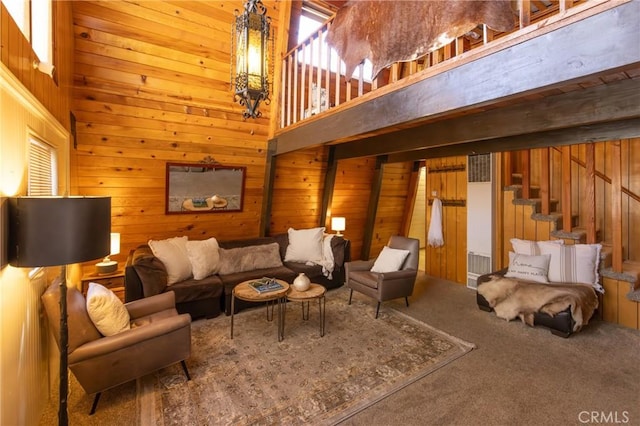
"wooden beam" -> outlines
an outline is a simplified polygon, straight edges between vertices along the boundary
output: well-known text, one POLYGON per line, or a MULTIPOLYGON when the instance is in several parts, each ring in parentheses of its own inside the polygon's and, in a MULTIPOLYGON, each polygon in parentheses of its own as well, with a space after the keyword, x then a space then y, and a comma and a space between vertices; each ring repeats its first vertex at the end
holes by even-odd
POLYGON ((415 206, 416 197, 419 184, 420 168, 425 162, 420 161, 414 161, 408 185, 408 192, 403 212, 401 227, 401 235, 408 236, 411 223, 411 220, 415 206))
POLYGON ((640 118, 630 119, 549 131, 543 131, 529 134, 484 140, 467 143, 433 147, 417 150, 410 150, 389 155, 388 162, 392 163, 425 159, 494 152, 507 152, 525 149, 567 145, 590 142, 606 141, 629 138, 640 138, 640 118))
POLYGON ((332 202, 337 170, 337 162, 335 158, 335 147, 330 147, 327 164, 327 170, 325 174, 324 185, 320 218, 320 222, 319 226, 326 226, 328 230, 329 228, 330 215, 332 215, 332 202))
POLYGON ((384 173, 384 165, 387 161, 386 156, 380 156, 376 158, 375 174, 372 182, 372 186, 370 194, 362 246, 361 251, 361 260, 369 260, 371 245, 373 238, 373 234, 375 227, 376 214, 381 192, 384 173))
POLYGON ((361 156, 372 156, 445 145, 492 139, 587 125, 636 117, 640 117, 640 105, 637 101, 640 97, 640 79, 624 80, 612 84, 598 86, 580 91, 565 93, 517 105, 435 122, 390 133, 370 137, 353 142, 341 144, 336 154, 341 158, 351 158, 361 156), (590 104, 592 108, 583 108, 590 104))
POLYGON ((276 172, 276 167, 277 157, 275 156, 276 144, 270 142, 267 149, 264 179, 264 187, 262 203, 260 226, 260 236, 265 236, 270 235, 270 227, 273 189, 276 172))
MULTIPOLYGON (((640 49, 619 49, 620 44, 629 43, 640 38, 640 4, 635 2, 621 4, 596 14, 572 21, 569 25, 555 27, 548 25, 526 35, 530 38, 500 45, 501 49, 475 59, 472 63, 461 61, 444 73, 416 73, 421 80, 410 79, 402 89, 382 91, 382 95, 363 96, 361 102, 335 109, 314 120, 282 130, 277 134, 279 154, 323 143, 353 139, 359 135, 373 132, 411 121, 460 112, 549 89, 577 81, 640 65, 640 49), (567 66, 567 52, 571 52, 571 66, 567 66), (504 84, 504 75, 509 75, 509 84, 504 84), (544 51, 544 61, 539 55, 544 51)), ((465 53, 465 58, 473 57, 474 50, 465 53)))

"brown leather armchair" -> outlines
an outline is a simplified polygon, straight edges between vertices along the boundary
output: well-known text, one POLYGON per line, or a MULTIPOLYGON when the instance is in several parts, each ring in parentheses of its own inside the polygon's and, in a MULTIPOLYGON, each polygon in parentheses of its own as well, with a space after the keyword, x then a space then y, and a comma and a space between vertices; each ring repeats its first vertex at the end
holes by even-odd
POLYGON ((400 269, 393 272, 379 273, 370 271, 376 260, 346 262, 345 266, 346 284, 350 289, 349 304, 351 304, 353 292, 355 290, 377 300, 376 318, 377 320, 381 302, 397 298, 404 297, 408 308, 409 304, 408 297, 412 294, 417 274, 419 255, 419 240, 400 236, 391 236, 387 245, 389 248, 408 250, 410 252, 400 269))
MULTIPOLYGON (((75 288, 69 287, 67 291, 68 337, 68 356, 69 368, 85 391, 89 394, 96 393, 90 414, 95 413, 101 392, 168 366, 177 362, 181 363, 188 380, 190 376, 184 360, 190 356, 191 334, 191 319, 189 314, 178 314, 175 308, 174 292, 169 292, 125 304, 131 318, 131 329, 106 337, 102 336, 89 317, 84 296, 75 288)), ((41 295, 51 330, 60 348, 60 294, 59 283, 55 282, 41 295)))

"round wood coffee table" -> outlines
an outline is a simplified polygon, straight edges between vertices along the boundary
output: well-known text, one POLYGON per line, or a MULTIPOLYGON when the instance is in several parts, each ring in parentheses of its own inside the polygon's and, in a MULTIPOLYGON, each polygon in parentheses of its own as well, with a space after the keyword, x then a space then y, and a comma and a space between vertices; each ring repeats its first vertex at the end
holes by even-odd
POLYGON ((320 336, 323 337, 325 332, 325 298, 326 288, 319 284, 311 283, 309 288, 305 291, 298 291, 292 285, 286 295, 287 300, 294 302, 301 302, 302 308, 303 320, 309 320, 309 305, 311 300, 317 299, 318 301, 320 320, 320 336))
POLYGON ((250 283, 257 281, 254 279, 239 283, 232 291, 231 308, 231 339, 233 339, 235 300, 237 298, 245 301, 254 302, 267 302, 267 321, 273 321, 273 314, 274 304, 278 305, 278 341, 282 341, 284 337, 284 320, 283 305, 286 301, 286 294, 290 287, 286 281, 276 279, 276 281, 282 285, 282 289, 261 293, 250 287, 250 283))

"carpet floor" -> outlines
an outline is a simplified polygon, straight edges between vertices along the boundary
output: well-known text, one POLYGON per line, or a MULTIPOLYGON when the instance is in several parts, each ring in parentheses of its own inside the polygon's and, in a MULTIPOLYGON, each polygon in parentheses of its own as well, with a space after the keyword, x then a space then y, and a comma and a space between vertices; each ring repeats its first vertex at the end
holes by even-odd
MULTIPOLYGON (((582 331, 566 339, 556 337, 543 327, 530 328, 517 321, 507 322, 477 308, 474 291, 448 281, 420 275, 408 309, 402 300, 383 303, 380 315, 398 311, 462 339, 476 344, 477 348, 447 366, 431 373, 339 423, 348 426, 425 425, 527 425, 640 424, 640 371, 638 363, 640 350, 640 332, 593 318, 582 331)), ((70 425, 147 425, 152 414, 141 409, 151 405, 135 395, 145 395, 144 388, 138 392, 134 381, 104 393, 95 416, 87 416, 92 400, 72 379, 69 400, 70 425)), ((40 423, 44 425, 56 425, 57 396, 54 388, 40 423)), ((302 324, 300 332, 305 332, 309 341, 319 334, 313 310, 309 323, 302 324)), ((375 302, 354 292, 354 299, 369 307, 365 316, 373 321, 375 302)), ((295 311, 288 310, 284 344, 291 341, 295 311)), ((247 330, 242 313, 237 317, 235 338, 239 341, 247 330)), ((278 346, 274 326, 268 332, 268 342, 278 346)), ((332 330, 327 322, 327 334, 323 339, 331 336, 332 330)), ((327 310, 327 321, 333 314, 327 310)), ((326 297, 332 297, 333 289, 326 297)))
POLYGON ((327 294, 326 313, 326 334, 320 337, 317 304, 312 303, 309 321, 302 320, 301 303, 289 303, 286 310, 285 338, 281 343, 276 340, 276 321, 267 322, 265 308, 244 311, 235 317, 234 339, 229 339, 229 318, 221 317, 211 320, 194 322, 192 326, 192 355, 188 363, 193 380, 187 381, 178 364, 147 377, 152 383, 143 387, 155 395, 143 399, 155 405, 154 410, 142 405, 143 412, 156 414, 148 423, 162 425, 196 425, 335 424, 456 359, 472 349, 473 345, 441 332, 392 309, 387 310, 375 321, 370 305, 358 299, 348 306, 348 291, 344 288, 327 294))

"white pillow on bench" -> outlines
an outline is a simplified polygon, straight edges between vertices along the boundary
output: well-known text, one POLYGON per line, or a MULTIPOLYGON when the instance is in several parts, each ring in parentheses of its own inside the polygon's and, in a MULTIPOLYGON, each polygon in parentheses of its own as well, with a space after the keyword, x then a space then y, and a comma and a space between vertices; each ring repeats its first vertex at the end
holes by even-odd
POLYGON ((551 256, 549 266, 548 278, 551 282, 591 284, 598 292, 604 293, 604 288, 600 285, 598 271, 601 247, 602 248, 601 244, 586 244, 560 245, 547 242, 539 242, 539 247, 542 254, 548 254, 551 256))

